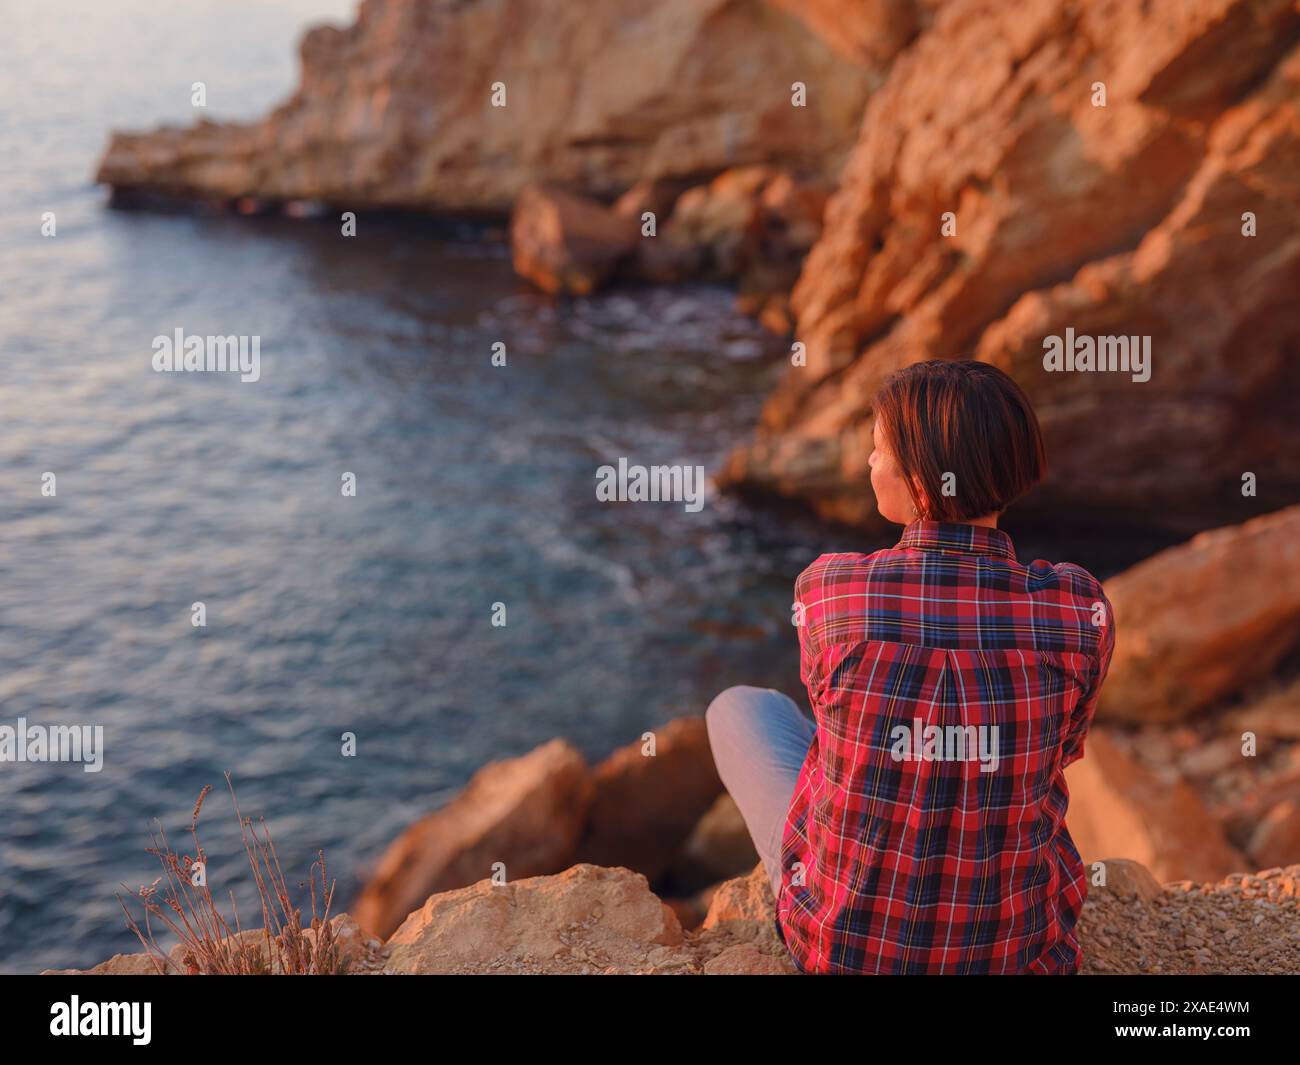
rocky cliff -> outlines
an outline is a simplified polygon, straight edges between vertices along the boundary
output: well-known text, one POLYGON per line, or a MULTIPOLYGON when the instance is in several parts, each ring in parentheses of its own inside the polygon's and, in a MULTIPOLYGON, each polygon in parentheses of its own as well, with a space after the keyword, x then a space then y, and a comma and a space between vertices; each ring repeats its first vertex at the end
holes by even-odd
MULTIPOLYGON (((301 41, 301 83, 294 96, 261 121, 114 135, 96 178, 122 194, 144 193, 223 202, 241 199, 322 201, 355 209, 374 206, 434 211, 506 213, 528 181, 547 182, 609 200, 643 179, 704 179, 736 164, 775 162, 827 176, 838 172, 880 66, 836 50, 794 16, 758 0, 606 0, 596 5, 537 0, 365 0, 353 26, 313 28, 301 41), (793 83, 806 85, 806 106, 792 107, 793 83)), ((871 52, 878 61, 890 59, 900 42, 871 52)))
POLYGON ((1300 494, 1299 419, 1300 271, 1300 13, 1294 0, 1157 0, 1142 4, 1048 0, 951 0, 893 64, 886 84, 871 97, 857 143, 791 300, 808 365, 792 367, 767 407, 756 439, 735 453, 722 478, 728 485, 801 498, 829 516, 874 524, 867 465, 872 427, 870 398, 885 374, 916 359, 975 357, 1005 368, 1030 392, 1047 434, 1053 475, 1021 511, 1059 516, 1062 506, 1192 528, 1294 502, 1300 494), (1048 372, 1043 365, 1045 336, 1149 336, 1150 379, 1119 372, 1048 372), (1255 473, 1259 496, 1242 499, 1245 473, 1255 473))
POLYGON ((1299 423, 1300 269, 1300 10, 1294 0, 1156 0, 1138 5, 1098 0, 814 0, 615 0, 592 7, 531 0, 367 0, 349 28, 318 27, 303 38, 300 89, 263 121, 114 135, 97 176, 120 196, 161 195, 219 202, 310 200, 344 206, 506 213, 528 187, 555 187, 515 217, 516 264, 544 288, 582 293, 621 275, 669 281, 701 275, 739 279, 743 306, 803 345, 807 364, 792 366, 768 404, 754 438, 735 451, 718 477, 725 488, 801 499, 829 517, 877 525, 867 478, 872 393, 887 373, 918 358, 980 358, 1005 368, 1031 393, 1047 434, 1053 472, 1020 509, 1029 518, 1157 521, 1184 533, 1271 510, 1300 499, 1299 423), (808 244, 785 238, 786 212, 703 190, 719 174, 758 163, 837 188, 821 220, 797 228, 819 234, 787 307, 785 296, 808 244), (1043 364, 1046 337, 1128 338, 1150 358, 1142 372, 1051 371, 1043 364), (669 222, 666 233, 647 238, 627 221, 655 203, 669 222), (637 187, 655 190, 616 214, 609 203, 637 187), (673 199, 689 186, 699 194, 678 212, 673 199))

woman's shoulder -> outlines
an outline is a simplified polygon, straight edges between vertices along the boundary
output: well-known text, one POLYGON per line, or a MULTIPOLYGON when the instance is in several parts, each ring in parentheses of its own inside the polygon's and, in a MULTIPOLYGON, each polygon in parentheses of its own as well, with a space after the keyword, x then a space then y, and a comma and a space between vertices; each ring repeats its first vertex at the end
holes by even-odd
POLYGON ((1036 559, 1025 567, 1030 574, 1042 577, 1047 577, 1056 582, 1058 586, 1080 596, 1105 601, 1104 588, 1101 581, 1081 565, 1070 562, 1062 562, 1052 563, 1045 560, 1036 559))
POLYGON ((889 552, 887 548, 872 553, 842 552, 825 553, 819 556, 800 573, 796 581, 796 587, 800 588, 867 579, 876 563, 889 552))

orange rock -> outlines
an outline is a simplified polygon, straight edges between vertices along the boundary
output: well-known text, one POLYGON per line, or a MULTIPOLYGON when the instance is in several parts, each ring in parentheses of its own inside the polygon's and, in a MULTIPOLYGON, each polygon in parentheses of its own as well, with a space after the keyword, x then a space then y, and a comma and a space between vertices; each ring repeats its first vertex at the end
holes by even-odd
POLYGON ((1250 790, 1224 815, 1224 823, 1230 838, 1244 848, 1249 847, 1251 839, 1261 823, 1272 809, 1281 804, 1290 803, 1300 804, 1300 768, 1267 779, 1250 790))
POLYGON ((572 863, 593 792, 583 755, 564 741, 555 739, 518 758, 491 763, 475 773, 464 790, 442 808, 414 823, 390 845, 352 909, 356 920, 367 933, 385 938, 429 895, 472 884, 493 873, 493 863, 504 863, 506 877, 514 879, 562 870, 572 863))
POLYGON ((1279 802, 1267 811, 1256 827, 1247 846, 1248 852, 1256 864, 1263 867, 1284 866, 1300 863, 1300 801, 1292 799, 1279 802))
POLYGON ((712 758, 703 717, 694 716, 675 719, 655 730, 655 755, 645 755, 646 744, 641 739, 614 752, 592 771, 593 795, 587 827, 578 848, 578 860, 606 866, 625 866, 641 872, 654 882, 663 874, 690 834, 723 790, 712 758))
MULTIPOLYGON (((585 967, 597 972, 634 972, 650 965, 653 947, 673 947, 683 943, 683 932, 672 910, 650 892, 645 878, 628 870, 579 864, 558 875, 512 881, 498 886, 487 879, 457 891, 434 895, 406 919, 386 944, 390 952, 389 971, 400 974, 580 971, 585 967)), ((674 956, 670 950, 656 956, 661 965, 674 956)))
POLYGON ((633 220, 595 201, 574 196, 557 189, 531 185, 524 189, 516 203, 511 223, 512 260, 516 272, 548 292, 588 295, 604 284, 636 246, 639 231, 633 220))
POLYGON ((639 272, 654 280, 672 280, 690 276, 741 281, 744 289, 766 295, 776 292, 785 295, 797 275, 799 263, 820 234, 827 193, 821 181, 797 178, 790 171, 771 165, 751 165, 726 170, 710 182, 686 190, 680 195, 666 224, 655 238, 643 240, 639 255, 639 272))
POLYGON ((1089 869, 1088 888, 1089 895, 1106 893, 1121 898, 1137 898, 1148 902, 1161 895, 1164 889, 1147 868, 1140 863, 1129 859, 1116 858, 1096 859, 1105 871, 1104 883, 1094 883, 1093 869, 1089 869))
POLYGON ((701 818, 684 843, 670 870, 673 886, 689 889, 699 889, 752 868, 758 857, 746 824, 733 798, 724 791, 701 818))
POLYGON ((1082 858, 1088 864, 1116 854, 1130 855, 1162 882, 1179 879, 1211 881, 1247 867, 1247 861, 1228 841, 1191 786, 1181 781, 1171 785, 1160 782, 1154 775, 1123 753, 1102 730, 1093 729, 1086 740, 1084 757, 1065 770, 1070 799, 1065 823, 1082 858))
POLYGON ((1225 719, 1224 726, 1241 732, 1253 732, 1258 737, 1288 740, 1300 740, 1300 677, 1290 681, 1247 701, 1225 719))
POLYGON ((506 213, 526 184, 539 181, 610 200, 641 180, 696 178, 748 161, 778 159, 829 177, 838 171, 879 72, 863 54, 845 58, 796 18, 759 3, 728 0, 605 0, 596 6, 523 0, 504 5, 463 3, 459 0, 367 0, 351 27, 317 27, 302 37, 300 88, 265 119, 248 125, 201 123, 194 128, 114 135, 99 169, 98 180, 118 189, 217 199, 316 200, 359 211, 370 206, 506 213), (806 107, 791 107, 790 85, 797 80, 808 85, 806 107))
POLYGON ((932 21, 933 9, 941 0, 922 2, 915 0, 768 0, 776 7, 785 8, 805 21, 841 53, 864 62, 886 62, 907 45, 918 30, 932 21))
MULTIPOLYGON (((145 953, 119 954, 86 970, 67 969, 63 970, 45 970, 40 975, 59 976, 64 975, 149 976, 159 975, 158 966, 150 955, 145 953)), ((170 967, 170 962, 158 962, 159 966, 170 967)))
MULTIPOLYGON (((872 397, 885 375, 917 359, 974 357, 1007 370, 1030 393, 1046 433, 1052 476, 1017 506, 1016 514, 1054 522, 1085 509, 1189 532, 1286 506, 1300 493, 1297 336, 1300 247, 1292 238, 1300 196, 1293 178, 1300 151, 1300 52, 1291 0, 1264 0, 1247 8, 1231 0, 1136 5, 1052 0, 950 0, 893 65, 886 82, 869 100, 861 132, 793 295, 797 339, 806 344, 808 365, 791 367, 770 398, 753 441, 733 453, 719 479, 721 485, 800 498, 830 517, 880 529, 868 483, 872 397), (1152 377, 1141 384, 1125 373, 1047 372, 1043 340, 1069 328, 1088 336, 1150 336, 1152 377), (1241 496, 1244 472, 1255 474, 1257 496, 1241 496), (1242 235, 1247 211, 1258 221, 1255 237, 1242 235), (955 215, 955 234, 940 230, 947 211, 955 215), (1093 105, 1098 82, 1105 86, 1105 106, 1093 105)), ((826 0, 818 13, 849 8, 826 0)))
POLYGON ((759 862, 746 876, 733 879, 720 884, 714 892, 708 913, 703 924, 704 929, 725 929, 738 938, 745 940, 764 939, 769 933, 775 937, 773 925, 775 901, 764 866, 759 862))
POLYGON ((1172 721, 1209 707, 1269 675, 1300 638, 1300 505, 1243 524, 1200 534, 1188 543, 1163 551, 1106 582, 1105 590, 1115 612, 1118 642, 1097 711, 1099 718, 1135 722, 1172 721))

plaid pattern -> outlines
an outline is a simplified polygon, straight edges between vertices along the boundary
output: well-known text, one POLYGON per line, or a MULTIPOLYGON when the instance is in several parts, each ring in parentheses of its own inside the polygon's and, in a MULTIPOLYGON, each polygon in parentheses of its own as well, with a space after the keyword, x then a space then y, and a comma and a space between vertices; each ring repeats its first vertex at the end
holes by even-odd
POLYGON ((1074 928, 1086 894, 1085 869, 1064 822, 1069 798, 1062 769, 1080 756, 1113 648, 1112 614, 1099 582, 1079 566, 1038 561, 1021 566, 1006 532, 971 525, 918 520, 908 526, 897 546, 870 554, 827 554, 798 577, 795 602, 802 605, 801 670, 818 726, 799 776, 784 829, 776 927, 804 973, 1073 973, 1081 955, 1074 928), (983 772, 979 761, 950 759, 897 758, 896 727, 914 728, 918 720, 926 726, 996 726, 997 771, 983 772))

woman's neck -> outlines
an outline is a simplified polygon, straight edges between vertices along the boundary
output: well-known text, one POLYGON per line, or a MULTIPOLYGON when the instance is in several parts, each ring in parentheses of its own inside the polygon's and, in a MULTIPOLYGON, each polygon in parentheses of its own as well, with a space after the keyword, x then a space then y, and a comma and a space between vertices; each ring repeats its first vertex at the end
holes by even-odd
POLYGON ((996 529, 999 515, 995 513, 981 517, 964 520, 952 520, 950 524, 966 524, 976 526, 996 529))

